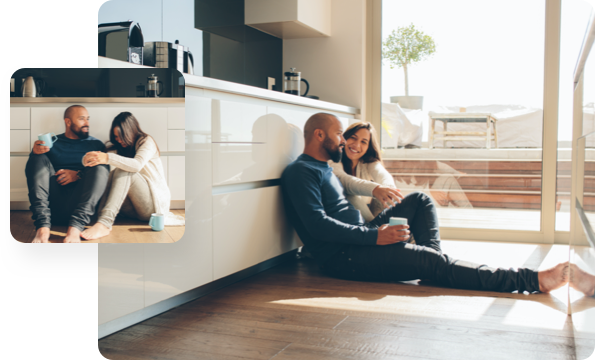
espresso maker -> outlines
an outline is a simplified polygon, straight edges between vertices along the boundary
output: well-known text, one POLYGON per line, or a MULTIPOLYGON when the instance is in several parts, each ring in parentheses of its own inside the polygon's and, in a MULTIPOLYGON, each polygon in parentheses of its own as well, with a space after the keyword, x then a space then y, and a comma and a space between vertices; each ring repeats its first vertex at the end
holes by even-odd
POLYGON ((309 84, 307 80, 301 78, 301 73, 296 71, 296 68, 290 68, 291 72, 284 72, 284 92, 290 94, 301 96, 307 96, 309 89, 309 84), (302 81, 306 83, 306 91, 302 95, 300 89, 300 85, 302 81))

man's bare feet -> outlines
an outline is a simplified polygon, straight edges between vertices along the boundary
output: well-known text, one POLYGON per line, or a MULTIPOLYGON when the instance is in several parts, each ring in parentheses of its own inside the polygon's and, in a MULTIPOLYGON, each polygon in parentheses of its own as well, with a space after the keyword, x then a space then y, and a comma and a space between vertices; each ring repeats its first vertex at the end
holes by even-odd
POLYGON ((92 226, 92 227, 85 230, 81 233, 81 237, 87 240, 92 240, 100 238, 106 236, 110 234, 111 230, 101 223, 97 223, 92 226))
POLYGON ((581 269, 575 264, 570 264, 570 269, 569 273, 570 281, 570 286, 575 289, 582 292, 587 296, 591 296, 595 295, 595 276, 581 269))
POLYGON ((69 227, 67 231, 66 237, 65 237, 63 242, 66 243, 80 243, 81 241, 80 237, 81 231, 73 227, 69 227))
POLYGON ((33 243, 49 243, 50 232, 50 228, 46 227, 42 227, 37 230, 36 235, 32 242, 33 243))
POLYGON ((564 262, 566 263, 561 263, 549 269, 538 272, 539 291, 543 293, 548 293, 559 288, 568 283, 569 274, 569 262, 564 262))

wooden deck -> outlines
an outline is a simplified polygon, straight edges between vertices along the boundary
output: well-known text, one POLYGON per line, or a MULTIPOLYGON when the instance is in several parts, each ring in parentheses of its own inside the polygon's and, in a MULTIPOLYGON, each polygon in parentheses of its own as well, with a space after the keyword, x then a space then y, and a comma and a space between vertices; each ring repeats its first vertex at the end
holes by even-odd
MULTIPOLYGON (((383 161, 387 169, 393 176, 398 187, 408 192, 418 190, 451 193, 451 199, 442 200, 439 196, 433 196, 438 204, 442 206, 456 205, 453 199, 462 198, 468 202, 468 206, 475 208, 529 209, 536 210, 541 209, 541 161, 535 160, 495 160, 490 159, 470 160, 454 160, 388 159, 383 161)), ((571 180, 570 176, 571 164, 570 160, 559 160, 558 165, 557 183, 558 205, 558 211, 563 202, 569 202, 571 187, 571 180)), ((585 209, 589 211, 595 211, 595 162, 590 160, 586 163, 585 188, 587 195, 585 199, 585 209)))
MULTIPOLYGON (((173 360, 196 359, 272 359, 276 360, 389 359, 524 359, 584 359, 595 350, 595 334, 587 332, 574 339, 572 317, 567 316, 568 294, 566 286, 550 294, 521 294, 469 291, 437 287, 415 281, 404 283, 367 283, 341 280, 325 277, 310 260, 304 259, 276 267, 114 334, 98 341, 102 355, 112 360, 135 359, 173 360)), ((546 268, 568 258, 568 246, 451 241, 443 241, 443 249, 451 256, 496 266, 546 268)), ((595 298, 582 298, 582 307, 595 308, 595 298)))

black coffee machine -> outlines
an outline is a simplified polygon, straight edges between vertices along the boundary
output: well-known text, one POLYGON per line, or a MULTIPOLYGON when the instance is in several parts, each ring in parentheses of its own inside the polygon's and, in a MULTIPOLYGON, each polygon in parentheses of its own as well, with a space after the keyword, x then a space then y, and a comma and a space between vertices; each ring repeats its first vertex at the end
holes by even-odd
POLYGON ((182 73, 193 74, 194 72, 194 61, 193 56, 188 47, 179 44, 177 39, 174 44, 167 42, 146 42, 144 45, 144 65, 160 68, 167 68, 176 69, 182 73))
POLYGON ((125 61, 139 65, 143 65, 143 54, 144 38, 139 24, 131 20, 123 22, 98 24, 98 55, 114 59, 125 61))

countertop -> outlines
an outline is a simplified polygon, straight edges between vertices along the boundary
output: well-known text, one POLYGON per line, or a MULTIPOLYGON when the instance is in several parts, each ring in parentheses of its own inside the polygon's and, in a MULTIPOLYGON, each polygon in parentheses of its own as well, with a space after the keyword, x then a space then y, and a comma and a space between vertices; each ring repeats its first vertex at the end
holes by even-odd
MULTIPOLYGON (((197 88, 219 91, 274 101, 324 110, 356 115, 360 113, 360 110, 356 108, 338 104, 306 98, 298 96, 247 85, 195 75, 184 74, 185 82, 186 87, 197 88)), ((100 68, 147 68, 147 66, 137 65, 122 61, 103 57, 99 57, 98 64, 100 68)))

